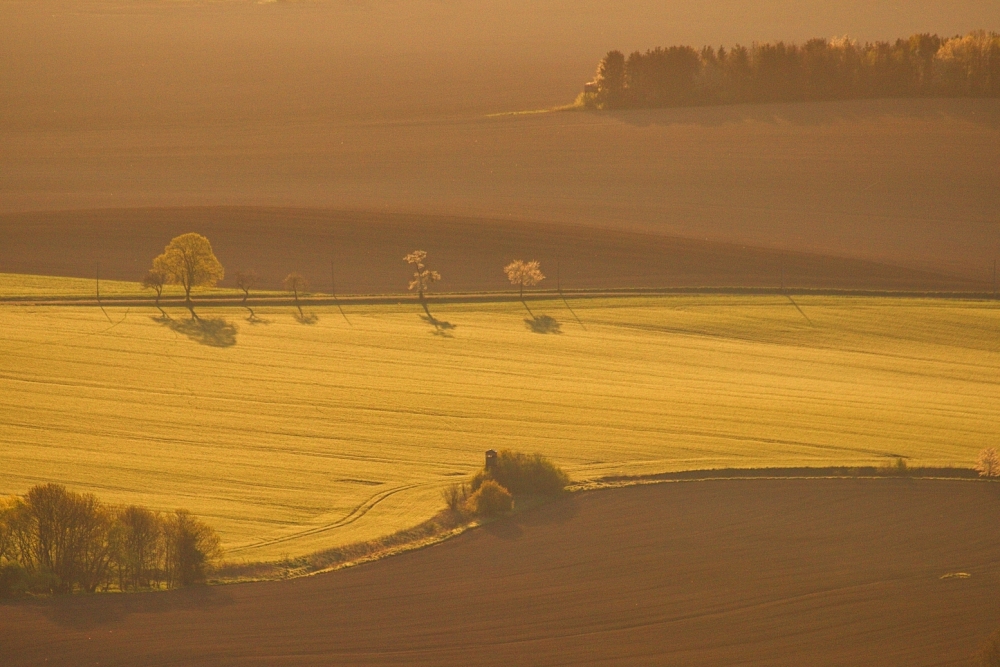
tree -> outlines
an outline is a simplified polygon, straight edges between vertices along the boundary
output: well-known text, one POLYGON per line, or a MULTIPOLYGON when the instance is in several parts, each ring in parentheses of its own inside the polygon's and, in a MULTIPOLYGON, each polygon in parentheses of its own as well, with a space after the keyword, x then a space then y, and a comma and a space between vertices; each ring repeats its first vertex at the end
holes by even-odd
POLYGON ((597 85, 597 93, 596 100, 599 108, 606 109, 616 108, 623 105, 625 94, 625 56, 620 50, 609 51, 599 64, 594 80, 597 85))
POLYGON ((193 316, 197 319, 191 299, 191 290, 195 287, 212 287, 224 278, 224 269, 214 254, 208 239, 198 233, 188 233, 174 238, 166 247, 163 254, 153 260, 153 269, 163 274, 168 284, 181 285, 185 292, 185 304, 193 316))
POLYGON ((423 302, 425 291, 429 290, 431 284, 442 279, 440 275, 437 271, 427 269, 424 261, 428 254, 422 250, 416 250, 403 257, 404 261, 415 267, 413 276, 409 283, 409 290, 417 289, 419 299, 423 302))
POLYGON ((1000 476, 1000 456, 995 448, 986 448, 981 451, 977 459, 975 470, 983 477, 995 477, 1000 476))
POLYGON ((163 520, 159 514, 145 508, 133 505, 119 511, 112 532, 113 553, 112 560, 116 570, 119 588, 124 591, 150 588, 160 582, 159 565, 162 560, 163 548, 163 520))
POLYGON ((250 290, 256 286, 259 280, 258 276, 255 271, 238 271, 234 274, 237 287, 245 293, 241 305, 249 311, 251 320, 255 319, 255 313, 247 304, 250 290))
POLYGON ((305 278, 300 273, 290 273, 283 281, 285 289, 293 292, 295 305, 299 311, 300 317, 304 317, 299 301, 299 293, 308 289, 308 284, 305 278))
POLYGON ((155 305, 165 317, 166 315, 160 305, 160 300, 164 286, 167 282, 167 278, 164 273, 155 269, 150 269, 147 273, 142 282, 143 289, 151 289, 155 291, 155 305))
POLYGON ((525 286, 534 286, 546 278, 540 270, 540 263, 534 260, 527 262, 520 260, 516 260, 504 267, 504 271, 511 283, 519 288, 519 295, 523 300, 523 290, 525 286))
POLYGON ((193 516, 186 510, 179 509, 167 518, 164 531, 166 551, 166 572, 169 583, 173 586, 185 586, 205 581, 207 570, 211 563, 221 556, 220 540, 211 527, 193 516))

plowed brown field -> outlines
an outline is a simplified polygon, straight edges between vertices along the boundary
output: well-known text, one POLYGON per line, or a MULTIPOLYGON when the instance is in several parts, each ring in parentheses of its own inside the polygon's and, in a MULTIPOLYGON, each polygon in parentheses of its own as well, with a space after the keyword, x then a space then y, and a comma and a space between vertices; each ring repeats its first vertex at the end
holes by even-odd
MULTIPOLYGON (((953 274, 986 283, 1000 249, 1000 157, 1000 100, 878 100, 599 113, 570 112, 492 116, 571 103, 606 51, 683 43, 716 45, 849 34, 861 40, 889 39, 927 31, 949 35, 977 28, 998 30, 996 9, 979 0, 912 0, 902 12, 895 3, 846 0, 690 3, 637 0, 608 8, 604 2, 553 0, 349 2, 330 0, 299 2, 132 0, 0 0, 0 212, 224 205, 319 208, 554 222, 859 258, 953 274)), ((275 260, 281 271, 304 270, 311 257, 302 251, 275 260)), ((0 266, 23 253, 7 249, 0 231, 0 266)), ((149 258, 137 254, 128 260, 143 268, 149 258)), ((462 249, 476 259, 482 245, 462 249)), ((378 254, 386 244, 361 249, 378 254)))
POLYGON ((1000 497, 996 484, 905 479, 736 480, 663 484, 578 495, 488 526, 441 545, 340 572, 290 581, 185 590, 159 594, 85 597, 0 604, 0 663, 9 667, 28 665, 775 665, 964 665, 1000 619, 1000 497))
POLYGON ((231 278, 237 269, 255 269, 263 278, 261 287, 280 288, 282 277, 295 270, 304 274, 316 292, 330 292, 332 261, 338 294, 404 293, 409 275, 402 256, 416 248, 428 250, 430 263, 444 275, 435 291, 511 290, 501 268, 512 259, 539 259, 548 278, 542 288, 731 287, 788 287, 911 290, 984 290, 991 284, 985 280, 887 265, 862 260, 797 252, 784 252, 720 242, 561 224, 548 224, 481 219, 302 209, 210 207, 205 208, 105 210, 0 215, 0 272, 93 277, 99 263, 102 278, 138 281, 172 236, 194 230, 207 235, 231 278))

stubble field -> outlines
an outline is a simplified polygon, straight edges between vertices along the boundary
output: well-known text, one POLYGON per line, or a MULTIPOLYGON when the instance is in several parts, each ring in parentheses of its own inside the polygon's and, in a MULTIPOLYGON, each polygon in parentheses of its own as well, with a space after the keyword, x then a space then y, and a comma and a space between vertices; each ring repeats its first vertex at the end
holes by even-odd
POLYGON ((903 456, 912 465, 969 465, 997 432, 1000 310, 994 302, 801 296, 666 296, 535 301, 518 303, 432 305, 433 327, 414 301, 378 306, 306 307, 304 325, 291 307, 259 308, 260 323, 250 324, 241 309, 205 309, 196 328, 176 306, 166 322, 152 308, 95 307, 3 306, 0 431, 5 463, 0 473, 0 493, 22 493, 32 484, 51 480, 119 502, 140 502, 163 510, 184 505, 216 526, 232 559, 273 559, 383 535, 415 524, 439 510, 441 488, 475 471, 488 447, 545 452, 578 480, 716 467, 875 465, 903 456))

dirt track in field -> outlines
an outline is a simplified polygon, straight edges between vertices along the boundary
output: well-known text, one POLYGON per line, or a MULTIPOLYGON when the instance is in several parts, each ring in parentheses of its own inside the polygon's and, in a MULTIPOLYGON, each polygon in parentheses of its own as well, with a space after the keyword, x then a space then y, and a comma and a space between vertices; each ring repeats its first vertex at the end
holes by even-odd
POLYGON ((428 250, 430 263, 444 275, 437 291, 474 291, 511 289, 501 269, 511 259, 538 259, 548 279, 541 287, 583 288, 692 287, 785 287, 911 290, 981 290, 990 287, 986 281, 838 257, 770 250, 726 243, 579 226, 433 216, 346 212, 311 209, 211 207, 10 214, 0 217, 0 272, 92 277, 98 266, 105 279, 139 280, 172 236, 194 230, 207 235, 231 279, 237 269, 253 269, 263 276, 263 287, 280 288, 282 277, 295 270, 304 274, 316 292, 331 291, 331 261, 338 294, 398 293, 406 290, 408 270, 402 256, 416 248, 428 250))
POLYGON ((1000 621, 1000 505, 999 487, 976 482, 899 479, 807 480, 738 480, 665 484, 583 494, 477 530, 442 545, 339 572, 298 580, 197 589, 160 594, 93 597, 3 604, 0 608, 0 663, 12 667, 42 664, 158 665, 625 665, 963 665, 1000 621), (941 578, 960 571, 970 578, 941 578))

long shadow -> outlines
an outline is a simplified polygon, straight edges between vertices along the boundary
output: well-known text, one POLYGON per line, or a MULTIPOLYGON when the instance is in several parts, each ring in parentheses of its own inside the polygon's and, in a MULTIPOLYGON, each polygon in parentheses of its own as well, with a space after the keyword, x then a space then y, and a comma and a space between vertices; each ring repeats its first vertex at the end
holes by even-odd
POLYGON ((293 317, 301 324, 312 325, 318 322, 318 316, 313 313, 306 314, 301 311, 293 317))
POLYGON ((815 325, 794 300, 791 296, 786 294, 786 297, 811 326, 815 328, 815 325))
POLYGON ((435 329, 431 332, 435 335, 446 337, 451 337, 451 331, 456 328, 456 325, 446 321, 439 320, 432 315, 427 305, 426 300, 421 300, 421 304, 426 314, 420 316, 421 319, 432 325, 435 329))
POLYGON ((570 305, 560 290, 560 296, 565 306, 570 312, 581 328, 586 332, 586 328, 585 326, 570 305))
POLYGON ((911 119, 924 121, 948 118, 990 128, 1000 127, 1000 113, 987 100, 979 98, 878 98, 855 100, 833 100, 817 102, 770 102, 623 110, 595 112, 636 127, 683 125, 695 125, 703 127, 716 127, 753 122, 771 125, 787 124, 800 127, 822 127, 839 123, 891 119, 911 119))
POLYGON ((4 606, 20 606, 36 609, 53 622, 61 627, 77 630, 88 630, 115 624, 134 614, 153 614, 221 608, 232 604, 233 600, 228 591, 214 586, 197 586, 173 591, 156 591, 135 593, 61 596, 45 599, 0 601, 0 615, 4 606))
POLYGON ((561 324, 549 315, 535 315, 526 302, 522 300, 522 302, 529 314, 531 318, 525 318, 524 321, 528 329, 534 333, 545 334, 561 334, 561 324))
POLYGON ((203 318, 178 320, 158 318, 152 318, 175 332, 186 336, 197 343, 214 347, 229 347, 235 345, 237 341, 236 337, 238 330, 235 325, 222 318, 203 318))

